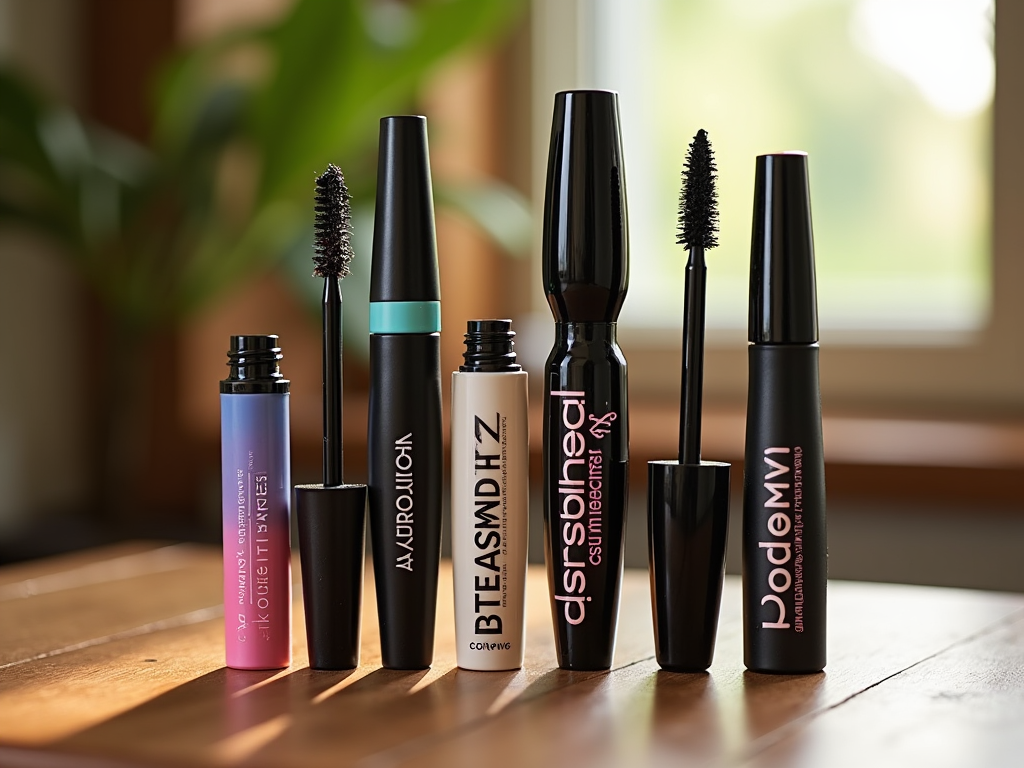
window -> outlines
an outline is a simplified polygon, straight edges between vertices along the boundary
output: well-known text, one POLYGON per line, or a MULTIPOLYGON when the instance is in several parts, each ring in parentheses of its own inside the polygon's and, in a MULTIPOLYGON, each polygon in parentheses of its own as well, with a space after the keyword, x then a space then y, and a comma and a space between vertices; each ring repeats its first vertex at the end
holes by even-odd
POLYGON ((1019 134, 1024 67, 1012 44, 996 46, 998 74, 993 108, 992 23, 998 40, 1022 35, 1024 10, 1003 2, 995 15, 990 0, 654 0, 561 0, 534 4, 535 72, 535 151, 544 159, 552 91, 570 87, 611 87, 620 92, 630 207, 632 271, 622 333, 636 392, 668 395, 678 384, 663 356, 675 349, 681 310, 682 249, 672 244, 679 171, 689 137, 700 126, 709 130, 719 158, 723 229, 720 246, 709 258, 709 354, 706 386, 711 397, 741 399, 745 384, 745 324, 754 154, 802 148, 810 152, 819 276, 823 389, 827 405, 910 406, 947 411, 1007 410, 1024 407, 1024 356, 1011 341, 1024 316, 1014 293, 1024 288, 1024 275, 1012 255, 1022 247, 1024 228, 1011 209, 1023 194, 1013 130, 1019 134), (815 105, 810 118, 799 116, 807 104, 815 105))

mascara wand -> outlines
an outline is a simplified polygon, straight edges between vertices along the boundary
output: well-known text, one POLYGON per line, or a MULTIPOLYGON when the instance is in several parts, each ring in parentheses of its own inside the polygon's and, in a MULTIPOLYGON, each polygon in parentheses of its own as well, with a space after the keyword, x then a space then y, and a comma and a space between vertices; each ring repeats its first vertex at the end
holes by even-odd
POLYGON ((348 275, 353 255, 350 198, 341 169, 329 164, 315 183, 315 237, 314 276, 324 279, 322 371, 323 397, 323 484, 295 486, 294 506, 297 519, 307 641, 311 669, 328 670, 352 669, 358 666, 365 531, 366 486, 343 482, 343 453, 342 310, 341 279, 348 275))
POLYGON ((683 464, 699 464, 701 459, 701 426, 706 299, 706 270, 704 251, 717 246, 718 215, 715 183, 717 170, 707 132, 703 129, 698 131, 690 145, 685 164, 679 206, 678 243, 689 248, 689 258, 686 265, 679 447, 679 461, 683 464))
POLYGON ((689 257, 686 265, 679 447, 678 460, 648 462, 648 529, 656 655, 661 668, 678 672, 705 671, 712 663, 723 582, 730 495, 730 464, 701 460, 701 422, 705 320, 706 278, 705 251, 717 245, 718 216, 715 181, 717 171, 706 131, 699 130, 690 144, 685 163, 679 206, 678 244, 688 247, 689 257))
POLYGON ((353 257, 350 198, 341 169, 330 163, 324 172, 316 179, 314 276, 325 279, 322 304, 323 318, 323 342, 322 365, 323 387, 323 484, 326 488, 343 485, 343 395, 342 352, 343 348, 341 279, 349 274, 349 265, 353 257))

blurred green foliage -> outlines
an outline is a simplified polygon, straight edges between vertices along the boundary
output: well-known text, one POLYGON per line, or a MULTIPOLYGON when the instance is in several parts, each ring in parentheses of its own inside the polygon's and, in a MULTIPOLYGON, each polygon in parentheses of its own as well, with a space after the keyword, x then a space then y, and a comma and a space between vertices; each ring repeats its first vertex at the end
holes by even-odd
MULTIPOLYGON (((520 0, 440 0, 412 2, 357 0, 297 0, 285 17, 270 25, 234 30, 177 54, 155 84, 152 145, 144 148, 119 135, 87 123, 66 106, 51 103, 15 72, 0 68, 0 223, 19 225, 56 239, 100 300, 115 333, 137 339, 174 323, 212 298, 242 275, 267 269, 298 250, 299 272, 309 275, 313 178, 330 161, 344 168, 354 199, 366 206, 373 198, 378 117, 409 109, 418 88, 438 63, 459 49, 492 41, 523 9, 520 0)), ((519 248, 528 238, 529 218, 522 198, 495 182, 473 191, 443 190, 438 202, 460 207, 507 248, 519 248)))
MULTIPOLYGON (((98 517, 116 525, 137 524, 140 512, 134 491, 146 473, 145 452, 157 431, 151 377, 166 368, 166 332, 232 284, 275 268, 309 298, 311 320, 319 310, 322 281, 311 279, 313 181, 329 161, 344 169, 353 198, 357 257, 345 285, 348 351, 365 352, 369 249, 379 116, 409 111, 422 84, 440 62, 459 50, 492 42, 522 11, 523 0, 296 0, 282 19, 263 26, 237 29, 178 53, 153 84, 153 133, 147 147, 87 122, 65 105, 50 102, 18 72, 0 66, 0 225, 27 229, 54 240, 96 297, 103 331, 89 350, 95 376, 93 477, 97 480, 90 505, 98 517)), ((529 213, 519 194, 489 180, 466 190, 436 185, 438 205, 459 208, 509 250, 529 242, 529 213)))

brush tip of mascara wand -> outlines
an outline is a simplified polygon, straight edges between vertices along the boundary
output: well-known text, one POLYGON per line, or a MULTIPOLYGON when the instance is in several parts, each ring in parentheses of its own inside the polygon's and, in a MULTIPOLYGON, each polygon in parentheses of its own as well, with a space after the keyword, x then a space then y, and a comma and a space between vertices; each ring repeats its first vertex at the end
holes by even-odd
POLYGON ((325 278, 343 278, 349 274, 349 266, 354 254, 351 241, 352 234, 351 217, 351 200, 341 169, 330 163, 323 173, 317 177, 315 184, 315 237, 314 276, 325 278))
POLYGON ((709 249, 717 246, 718 217, 716 184, 717 168, 707 132, 703 128, 697 132, 689 146, 683 172, 679 206, 678 243, 689 248, 709 249))

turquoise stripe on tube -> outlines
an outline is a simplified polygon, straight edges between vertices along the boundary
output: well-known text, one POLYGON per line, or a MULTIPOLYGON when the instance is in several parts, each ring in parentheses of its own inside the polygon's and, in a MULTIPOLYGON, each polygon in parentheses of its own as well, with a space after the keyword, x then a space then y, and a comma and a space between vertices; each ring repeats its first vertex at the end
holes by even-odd
POLYGON ((390 334, 435 333, 441 331, 440 301, 383 301, 370 303, 369 329, 371 334, 390 334))

